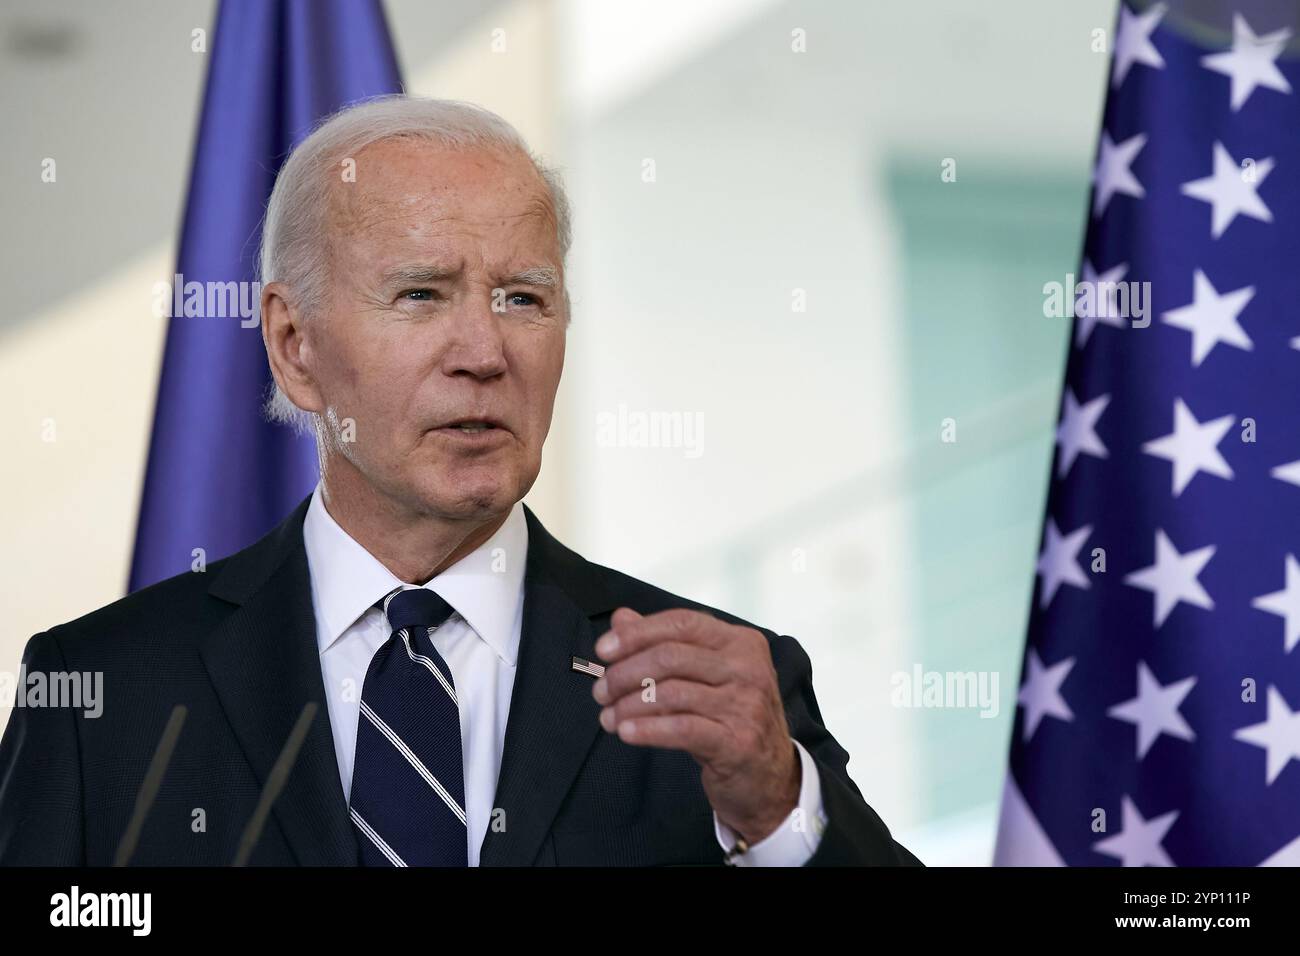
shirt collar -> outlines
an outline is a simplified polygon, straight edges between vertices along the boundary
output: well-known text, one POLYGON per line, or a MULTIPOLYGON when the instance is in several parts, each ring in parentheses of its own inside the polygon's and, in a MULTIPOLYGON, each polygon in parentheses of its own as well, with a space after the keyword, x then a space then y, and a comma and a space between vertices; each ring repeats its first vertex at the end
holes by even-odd
MULTIPOLYGON (((502 661, 513 666, 517 659, 523 599, 523 583, 529 534, 521 502, 516 502, 503 524, 487 541, 424 585, 448 602, 502 661)), ((303 532, 310 572, 319 650, 322 654, 379 600, 396 588, 407 587, 335 521, 324 506, 321 487, 318 482, 304 520, 303 532)))

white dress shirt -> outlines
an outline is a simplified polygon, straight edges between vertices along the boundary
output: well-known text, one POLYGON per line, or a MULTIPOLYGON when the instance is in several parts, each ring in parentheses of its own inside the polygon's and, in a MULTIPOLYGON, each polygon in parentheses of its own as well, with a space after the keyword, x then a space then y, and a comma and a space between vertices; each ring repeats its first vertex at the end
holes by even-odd
MULTIPOLYGON (((521 637, 524 596, 524 560, 515 558, 527 554, 528 530, 522 504, 517 502, 500 528, 484 544, 424 584, 441 597, 457 612, 430 637, 452 672, 459 702, 465 789, 469 866, 478 865, 494 802, 521 637)), ((304 531, 324 688, 343 791, 350 798, 361 693, 372 656, 390 637, 384 613, 373 605, 396 588, 408 587, 338 525, 325 508, 319 483, 305 516, 304 531)), ((825 824, 818 773, 810 755, 796 741, 802 772, 799 806, 785 823, 734 861, 739 865, 802 865, 815 851, 825 824)), ((723 850, 733 847, 736 835, 714 815, 715 833, 723 850)))

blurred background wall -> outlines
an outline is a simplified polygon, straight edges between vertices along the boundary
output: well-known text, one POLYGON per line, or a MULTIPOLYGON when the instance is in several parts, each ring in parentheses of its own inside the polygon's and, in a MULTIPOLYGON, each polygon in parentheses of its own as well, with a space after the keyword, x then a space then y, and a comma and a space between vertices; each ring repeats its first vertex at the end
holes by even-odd
MULTIPOLYGON (((570 352, 542 476, 528 501, 555 534, 588 557, 798 638, 810 654, 825 722, 851 754, 850 773, 895 833, 928 863, 988 863, 1010 730, 1069 321, 1044 318, 1042 286, 1077 271, 1110 45, 1097 51, 1094 30, 1112 30, 1116 0, 787 0, 512 0, 385 0, 408 92, 473 100, 502 114, 565 173, 575 207, 570 352), (997 676, 996 709, 898 707, 896 676, 917 670, 997 676), (683 426, 668 447, 643 447, 633 426, 651 416, 683 426)), ((206 63, 190 35, 213 24, 214 0, 60 0, 43 5, 0 3, 0 182, 5 230, 0 238, 0 592, 5 610, 0 669, 14 670, 27 637, 122 596, 127 578, 165 323, 151 313, 153 283, 170 278, 206 63), (58 183, 40 181, 43 158, 57 158, 58 183)))

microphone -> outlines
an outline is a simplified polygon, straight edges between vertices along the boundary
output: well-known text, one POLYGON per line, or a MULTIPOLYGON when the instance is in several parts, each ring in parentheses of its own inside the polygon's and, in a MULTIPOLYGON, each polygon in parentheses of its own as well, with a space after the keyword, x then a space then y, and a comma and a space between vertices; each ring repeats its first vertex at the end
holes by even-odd
POLYGON ((236 855, 231 865, 235 867, 242 867, 246 865, 259 839, 273 804, 283 789, 300 752, 310 726, 318 709, 318 703, 309 700, 304 707, 268 776, 256 806, 242 834, 236 855))
MULTIPOLYGON (((317 702, 309 701, 305 705, 265 782, 254 810, 242 833, 232 866, 241 867, 247 864, 259 840, 273 805, 285 786, 319 708, 317 702)), ((137 795, 133 812, 114 857, 113 867, 127 867, 135 851, 145 822, 156 798, 188 713, 185 705, 179 704, 173 708, 137 795)))
POLYGON ((153 805, 188 712, 184 705, 178 703, 172 710, 137 796, 132 816, 120 841, 112 866, 123 867, 128 864, 135 851, 146 818, 153 805))

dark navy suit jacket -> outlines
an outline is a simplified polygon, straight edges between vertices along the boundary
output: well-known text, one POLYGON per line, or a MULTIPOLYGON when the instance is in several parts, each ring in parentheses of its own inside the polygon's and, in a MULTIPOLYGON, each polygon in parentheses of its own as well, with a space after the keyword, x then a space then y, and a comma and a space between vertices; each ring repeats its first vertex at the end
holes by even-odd
MULTIPOLYGON (((141 786, 174 705, 184 704, 188 715, 130 861, 134 865, 229 865, 270 770, 309 700, 319 705, 304 744, 248 862, 254 865, 357 865, 359 852, 342 792, 325 701, 302 528, 309 498, 264 539, 201 572, 171 578, 31 639, 23 656, 27 672, 103 672, 102 713, 98 718, 70 708, 14 708, 0 747, 0 865, 110 865, 129 823, 141 786)), ((685 752, 630 746, 600 729, 590 676, 571 670, 572 656, 595 661, 594 645, 619 605, 647 614, 676 606, 704 610, 732 623, 747 623, 588 561, 556 541, 526 508, 529 536, 521 644, 494 807, 504 810, 505 829, 488 831, 481 850, 481 865, 694 865, 723 863, 697 763, 685 752)), ((919 864, 889 833, 846 772, 848 755, 824 726, 812 686, 810 659, 794 639, 766 631, 791 733, 815 759, 829 823, 810 865, 919 864)))

